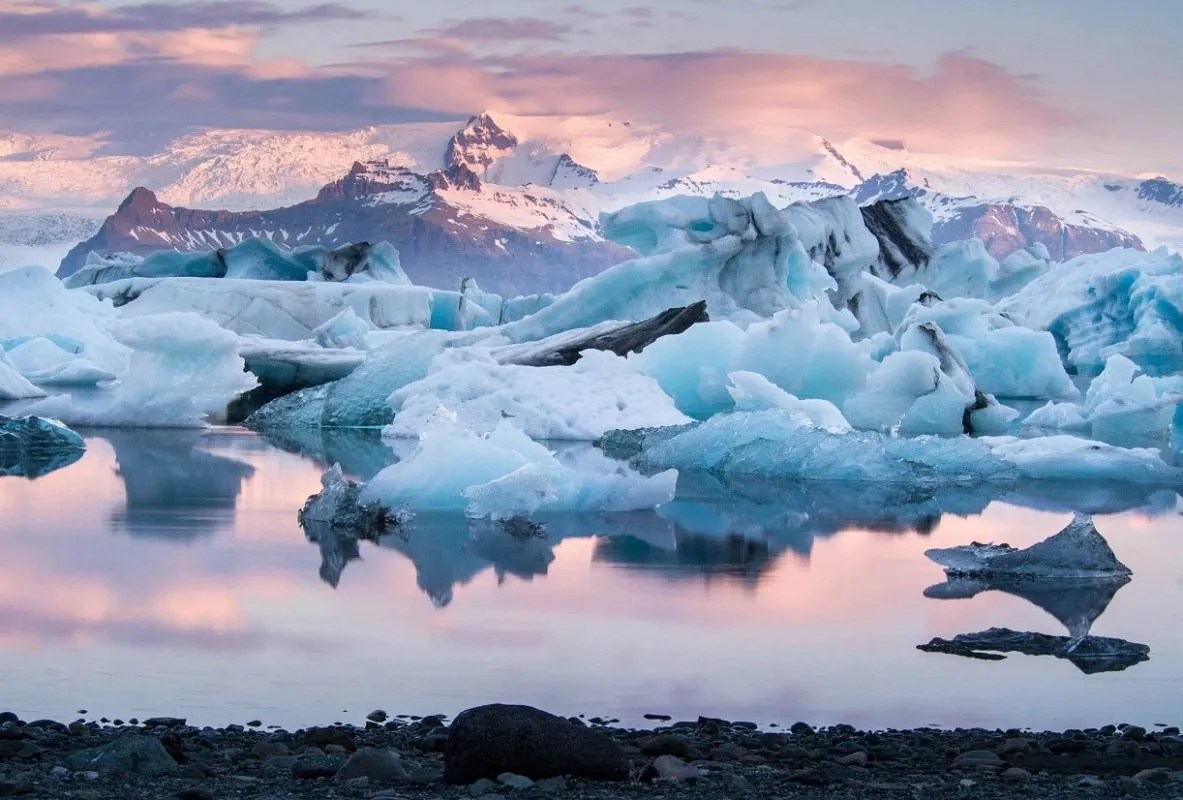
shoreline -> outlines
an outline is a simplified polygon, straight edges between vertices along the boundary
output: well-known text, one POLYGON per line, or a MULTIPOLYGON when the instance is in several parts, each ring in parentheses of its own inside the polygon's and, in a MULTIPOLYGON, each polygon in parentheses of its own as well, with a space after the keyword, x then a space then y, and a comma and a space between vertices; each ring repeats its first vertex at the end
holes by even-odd
MULTIPOLYGON (((536 797, 575 798, 766 797, 1027 797, 1044 799, 1089 796, 1183 797, 1183 736, 1175 725, 1152 729, 1127 724, 1055 731, 922 728, 864 731, 845 724, 816 728, 801 722, 782 728, 705 717, 682 721, 647 714, 652 727, 634 728, 556 717, 525 709, 544 718, 537 727, 491 738, 496 747, 518 735, 554 738, 550 725, 575 732, 582 748, 610 747, 627 767, 627 779, 609 781, 554 777, 531 779, 515 773, 457 782, 452 763, 445 783, 445 762, 468 758, 473 745, 469 710, 453 720, 372 712, 364 725, 331 725, 292 730, 266 727, 260 720, 214 728, 191 726, 179 718, 152 718, 138 725, 20 719, 10 712, 0 713, 0 797, 207 800, 222 798, 356 798, 364 800, 536 797)), ((490 706, 475 711, 519 709, 526 707, 490 706)))

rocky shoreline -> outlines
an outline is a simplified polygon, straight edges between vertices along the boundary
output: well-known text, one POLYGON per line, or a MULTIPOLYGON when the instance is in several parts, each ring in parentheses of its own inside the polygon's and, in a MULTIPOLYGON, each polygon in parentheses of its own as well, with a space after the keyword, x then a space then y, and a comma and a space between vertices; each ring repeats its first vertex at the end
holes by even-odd
POLYGON ((1151 730, 1129 725, 1039 733, 1018 730, 932 729, 861 731, 845 724, 816 729, 802 722, 785 729, 707 718, 676 722, 653 714, 653 730, 614 728, 597 718, 568 720, 521 706, 486 706, 464 712, 450 723, 441 716, 392 718, 376 710, 363 726, 340 725, 296 730, 263 729, 261 722, 203 729, 169 717, 130 722, 21 720, 13 713, 0 713, 0 797, 153 800, 336 798, 371 800, 558 798, 635 798, 645 800, 728 796, 758 798, 1054 798, 1111 797, 1183 798, 1183 737, 1174 726, 1151 730))

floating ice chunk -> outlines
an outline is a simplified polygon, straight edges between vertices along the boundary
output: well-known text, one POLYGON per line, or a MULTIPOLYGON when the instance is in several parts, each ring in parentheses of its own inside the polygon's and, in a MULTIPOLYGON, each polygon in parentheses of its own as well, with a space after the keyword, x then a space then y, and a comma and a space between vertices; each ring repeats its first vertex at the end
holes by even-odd
POLYGON ((838 404, 863 388, 873 364, 865 345, 853 342, 847 332, 837 325, 823 320, 820 303, 812 300, 799 308, 780 312, 770 320, 752 324, 748 329, 734 362, 734 369, 759 373, 785 391, 802 398, 823 399, 838 404))
POLYGON ((653 507, 672 499, 676 483, 676 471, 644 478, 619 463, 596 454, 599 462, 595 469, 573 469, 560 463, 546 447, 532 440, 508 420, 502 420, 489 432, 481 435, 459 424, 455 416, 442 409, 422 432, 417 448, 405 459, 383 470, 366 485, 359 496, 362 503, 379 503, 387 508, 437 511, 464 510, 471 516, 504 519, 546 511, 622 511, 653 507))
POLYGON ((135 278, 155 278, 178 277, 219 279, 223 278, 277 281, 378 281, 405 285, 411 283, 401 268, 397 250, 386 241, 373 245, 366 242, 346 245, 332 250, 319 246, 300 247, 290 250, 264 238, 252 238, 233 246, 212 251, 185 253, 172 250, 161 250, 140 259, 125 253, 107 258, 91 253, 84 268, 64 279, 66 287, 75 288, 135 278))
POLYGON ((1050 402, 1032 412, 1023 422, 1023 426, 1051 430, 1087 430, 1090 426, 1089 421, 1084 418, 1079 404, 1066 402, 1060 403, 1050 402))
POLYGON ((97 367, 106 374, 120 374, 128 363, 128 350, 107 332, 106 327, 116 319, 117 313, 110 303, 104 303, 84 293, 68 291, 49 271, 39 267, 30 267, 0 273, 0 348, 10 351, 39 337, 44 337, 68 354, 87 362, 79 368, 97 367))
POLYGON ((517 427, 534 439, 594 440, 614 428, 637 428, 686 423, 687 419, 653 379, 638 372, 627 360, 610 353, 588 350, 574 366, 538 367, 499 364, 485 349, 454 350, 436 360, 427 376, 392 393, 390 401, 395 413, 393 423, 385 430, 388 436, 410 438, 418 436, 441 405, 453 410, 465 427, 484 433, 493 430, 502 419, 511 419, 517 427))
POLYGON ((729 384, 728 391, 732 397, 737 411, 758 411, 777 409, 795 416, 804 423, 834 432, 845 432, 851 430, 850 425, 837 407, 825 400, 813 399, 802 400, 772 384, 768 379, 757 373, 738 371, 728 375, 729 384))
POLYGON ((926 550, 925 555, 943 567, 951 575, 980 576, 1013 576, 1029 578, 1065 578, 1126 579, 1133 573, 1120 562, 1106 541, 1097 530, 1090 515, 1077 514, 1069 525, 1058 533, 1041 542, 1022 550, 1003 544, 975 544, 926 550))
POLYGON ((806 425, 783 411, 723 413, 692 427, 672 430, 664 435, 642 437, 642 451, 634 462, 643 469, 673 469, 801 480, 873 481, 933 486, 994 484, 1008 486, 1025 479, 1112 481, 1116 483, 1158 485, 1175 488, 1183 485, 1183 469, 1167 465, 1156 450, 1121 448, 1067 436, 1022 440, 1011 437, 897 437, 864 430, 837 434, 806 425))
POLYGON ((318 345, 328 348, 353 348, 359 350, 366 350, 370 348, 367 337, 371 330, 370 325, 357 314, 352 307, 347 307, 334 317, 321 325, 314 330, 315 340, 318 345))
POLYGON ((0 347, 0 401, 43 397, 47 394, 42 390, 28 381, 8 358, 4 350, 0 347))
POLYGON ((35 336, 12 348, 8 354, 12 364, 29 380, 41 386, 91 386, 116 378, 115 374, 78 355, 78 351, 72 347, 65 349, 53 337, 35 336))
MULTIPOLYGON (((121 303, 120 313, 124 318, 171 312, 194 312, 236 333, 297 341, 315 338, 316 330, 348 307, 374 329, 432 327, 437 307, 455 307, 459 301, 457 293, 377 282, 355 283, 297 282, 226 279, 176 278, 136 278, 88 287, 85 292, 121 303)), ((454 322, 455 312, 448 312, 446 322, 454 322)))
POLYGON ((1049 404, 1033 412, 1023 423, 1028 427, 1050 429, 1086 429, 1099 438, 1109 440, 1169 436, 1176 408, 1183 400, 1183 382, 1155 379, 1143 374, 1135 363, 1122 355, 1113 355, 1108 358, 1104 371, 1091 382, 1082 404, 1049 404))
POLYGON ((1006 397, 1076 397, 1079 393, 1062 365, 1054 338, 1047 331, 1036 331, 1016 326, 1012 321, 996 313, 988 303, 977 299, 959 298, 942 302, 912 305, 902 324, 904 330, 921 323, 936 323, 944 333, 948 345, 963 359, 976 387, 985 393, 1006 397))
POLYGON ((1152 376, 1183 372, 1183 257, 1161 248, 1151 253, 1122 249, 1075 258, 1046 272, 997 305, 1000 310, 1024 321, 1030 327, 1049 330, 1066 351, 1066 362, 1086 374, 1100 372, 1110 354, 1126 355, 1152 376))
POLYGON ((1087 480, 1135 483, 1162 483, 1173 486, 1183 479, 1183 469, 1166 465, 1157 449, 1150 448, 1125 448, 1065 435, 1020 439, 1008 437, 985 437, 980 440, 989 447, 993 455, 1016 467, 1024 477, 1051 480, 1087 480))
POLYGON ((17 476, 36 478, 63 467, 78 460, 85 449, 85 443, 79 435, 56 420, 29 416, 15 418, 0 415, 0 476, 17 476))
POLYGON ((134 318, 112 325, 112 333, 132 351, 131 361, 115 386, 85 399, 61 395, 44 400, 29 408, 30 412, 54 417, 72 424, 100 427, 202 427, 210 419, 223 419, 227 406, 235 397, 257 386, 255 378, 244 370, 244 363, 238 352, 238 337, 207 320, 192 314, 177 313, 134 318))

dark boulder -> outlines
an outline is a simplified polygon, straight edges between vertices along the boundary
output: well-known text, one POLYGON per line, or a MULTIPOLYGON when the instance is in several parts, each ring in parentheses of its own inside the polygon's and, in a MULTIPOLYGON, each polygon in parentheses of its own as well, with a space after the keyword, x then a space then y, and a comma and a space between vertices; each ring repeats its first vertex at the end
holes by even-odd
POLYGON ((623 750, 605 733, 586 727, 574 725, 568 720, 528 706, 492 704, 463 711, 452 723, 445 751, 445 782, 452 784, 470 784, 482 778, 494 779, 507 771, 536 780, 559 776, 570 776, 594 780, 621 781, 629 777, 629 761, 623 750))

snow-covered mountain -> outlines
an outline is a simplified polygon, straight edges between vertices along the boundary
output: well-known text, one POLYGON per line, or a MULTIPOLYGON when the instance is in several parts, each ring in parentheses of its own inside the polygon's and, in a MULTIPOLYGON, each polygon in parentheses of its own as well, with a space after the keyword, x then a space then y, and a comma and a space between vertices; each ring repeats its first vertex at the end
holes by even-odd
MULTIPOLYGON (((260 234, 291 245, 393 236, 414 274, 421 258, 447 265, 431 283, 440 284, 458 272, 482 274, 511 263, 546 263, 561 287, 620 253, 603 242, 596 223, 600 215, 639 201, 684 194, 741 197, 762 190, 776 206, 850 192, 862 202, 913 193, 935 214, 937 242, 979 235, 997 258, 1038 240, 1057 258, 1122 246, 1183 248, 1183 188, 1171 180, 1039 167, 1029 163, 976 161, 909 152, 901 143, 854 140, 833 143, 817 137, 786 136, 783 151, 770 156, 729 142, 704 140, 607 117, 522 117, 488 111, 465 121, 373 127, 347 133, 303 133, 229 130, 207 131, 175 140, 156 154, 133 156, 107 153, 101 137, 0 136, 0 210, 94 216, 121 207, 99 234, 69 256, 65 271, 78 267, 89 248, 140 252, 157 247, 208 248, 260 234), (172 220, 155 227, 141 214, 149 205, 172 220), (136 186, 151 187, 153 199, 127 197, 136 186), (423 241, 423 226, 450 234, 423 241), (367 209, 349 225, 355 206, 367 209), (218 212, 181 211, 215 207, 218 212)), ((55 227, 54 217, 45 217, 46 235, 55 227)))

